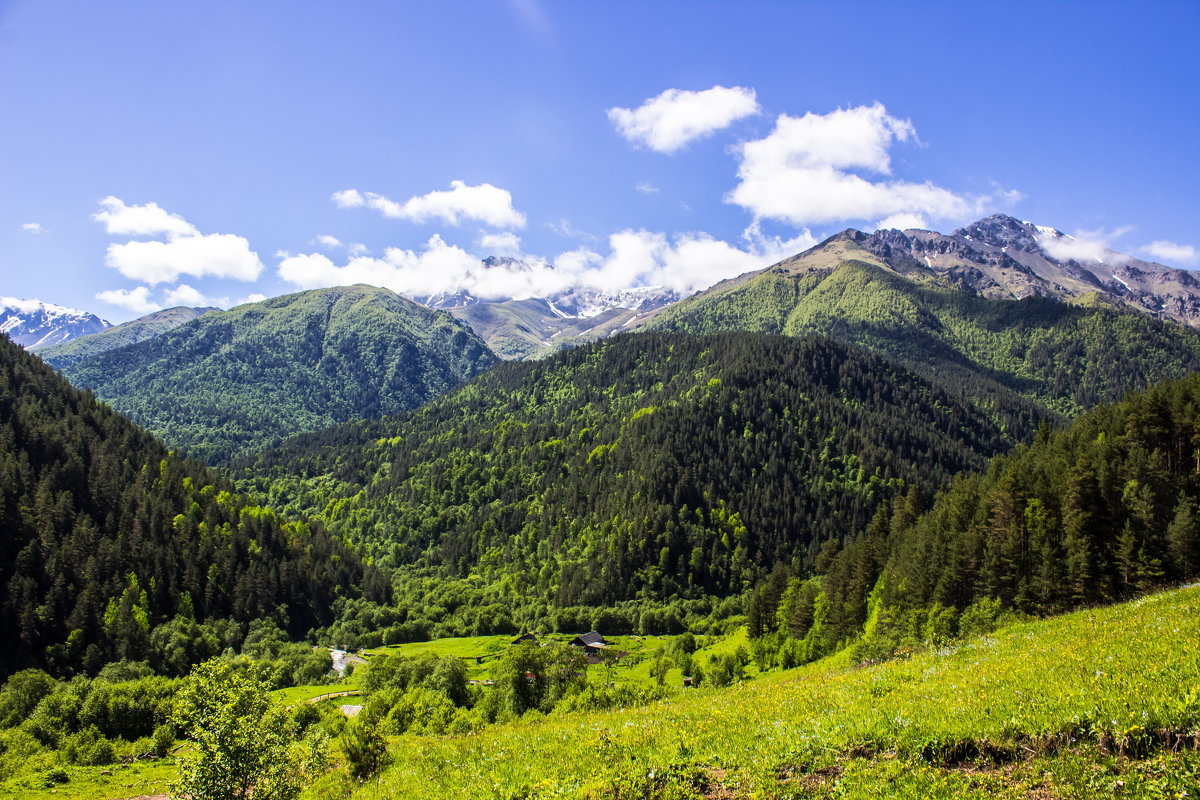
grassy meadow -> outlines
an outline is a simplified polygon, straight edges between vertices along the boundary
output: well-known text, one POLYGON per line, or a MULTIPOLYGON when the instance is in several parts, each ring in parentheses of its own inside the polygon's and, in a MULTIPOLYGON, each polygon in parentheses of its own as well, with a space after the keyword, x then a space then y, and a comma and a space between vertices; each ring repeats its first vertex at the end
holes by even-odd
MULTIPOLYGON (((1011 626, 994 635, 880 665, 848 668, 819 663, 785 672, 769 673, 735 688, 687 690, 675 698, 641 708, 576 716, 536 715, 465 737, 398 737, 390 743, 394 764, 379 777, 356 790, 355 798, 690 797, 1093 797, 1196 797, 1200 766, 1195 749, 1200 726, 1200 587, 1192 586, 1121 605, 1011 626)), ((333 787, 317 786, 309 794, 319 798, 333 787)))

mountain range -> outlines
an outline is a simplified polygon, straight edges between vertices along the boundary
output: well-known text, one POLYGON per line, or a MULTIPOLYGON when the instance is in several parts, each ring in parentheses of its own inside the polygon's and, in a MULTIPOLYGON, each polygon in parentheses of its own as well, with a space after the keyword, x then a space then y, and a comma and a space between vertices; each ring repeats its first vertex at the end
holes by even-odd
POLYGON ((296 293, 201 315, 160 335, 63 365, 63 373, 75 386, 92 389, 96 395, 162 437, 171 446, 213 463, 293 436, 340 422, 395 413, 416 407, 496 362, 496 357, 471 330, 444 312, 426 308, 385 289, 360 285, 296 293))
POLYGON ((89 312, 57 305, 38 300, 28 300, 9 297, 0 297, 0 330, 16 343, 32 350, 58 344, 74 338, 99 332, 111 327, 110 323, 89 312))
POLYGON ((213 307, 198 308, 179 306, 158 311, 131 321, 107 328, 101 331, 75 337, 61 343, 37 348, 39 356, 56 369, 61 369, 101 353, 158 336, 206 313, 221 310, 213 307))

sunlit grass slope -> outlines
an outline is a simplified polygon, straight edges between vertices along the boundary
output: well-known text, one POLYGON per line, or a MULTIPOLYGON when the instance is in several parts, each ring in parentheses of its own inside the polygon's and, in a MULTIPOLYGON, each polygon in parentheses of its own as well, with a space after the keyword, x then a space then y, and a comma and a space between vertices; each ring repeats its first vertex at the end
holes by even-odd
POLYGON ((674 699, 638 709, 577 716, 535 717, 466 737, 429 738, 401 737, 391 744, 395 764, 355 797, 447 798, 452 797, 851 797, 1026 796, 1177 796, 1200 777, 1194 748, 1200 729, 1200 589, 1193 586, 1113 607, 1014 625, 990 637, 880 665, 845 669, 821 662, 788 672, 769 674, 732 690, 689 690, 674 699))

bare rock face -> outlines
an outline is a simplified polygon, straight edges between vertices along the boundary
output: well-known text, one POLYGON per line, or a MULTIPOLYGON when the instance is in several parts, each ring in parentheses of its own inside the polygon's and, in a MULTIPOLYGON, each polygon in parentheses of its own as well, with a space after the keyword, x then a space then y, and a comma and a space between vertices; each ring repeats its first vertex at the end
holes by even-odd
POLYGON ((1109 249, 1079 246, 1072 236, 998 213, 947 234, 921 230, 883 230, 870 234, 852 230, 842 234, 897 272, 916 279, 923 276, 936 282, 993 299, 1044 296, 1071 302, 1094 294, 1120 305, 1193 327, 1200 327, 1200 280, 1191 272, 1141 260, 1109 249))

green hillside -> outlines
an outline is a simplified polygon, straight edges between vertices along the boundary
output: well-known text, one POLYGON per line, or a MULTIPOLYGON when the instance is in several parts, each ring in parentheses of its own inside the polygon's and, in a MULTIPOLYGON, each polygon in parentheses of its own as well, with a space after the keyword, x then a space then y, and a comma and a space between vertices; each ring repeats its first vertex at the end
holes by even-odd
POLYGON ((121 347, 149 339, 173 329, 206 313, 220 310, 215 308, 195 308, 180 306, 159 311, 96 333, 70 340, 61 344, 39 349, 37 353, 45 361, 56 369, 63 369, 87 358, 121 347))
MULTIPOLYGON (((363 627, 340 632, 346 642, 379 627, 390 640, 532 626, 576 630, 590 626, 600 606, 610 609, 609 629, 678 628, 691 612, 707 616, 713 598, 734 597, 778 562, 813 565, 825 543, 866 525, 880 504, 914 484, 942 486, 959 470, 976 469, 1013 442, 986 414, 896 365, 830 341, 737 334, 703 337, 675 334, 633 334, 599 342, 534 363, 504 363, 417 412, 380 422, 345 426, 299 438, 281 450, 239 462, 240 485, 285 514, 314 514, 380 564, 402 570, 407 593, 396 614, 364 613, 363 627)), ((1005 409, 1031 436, 1037 421, 1029 409, 1005 409)))
POLYGON ((395 413, 418 406, 497 361, 480 339, 445 313, 424 308, 385 289, 360 285, 297 293, 208 314, 154 338, 88 358, 63 370, 73 384, 94 390, 96 395, 164 439, 169 446, 211 463, 277 443, 299 432, 315 430, 340 422, 395 413))
MULTIPOLYGON (((390 741, 392 765, 354 797, 404 796, 411 798, 729 798, 972 798, 1193 797, 1200 788, 1200 757, 1194 747, 1200 727, 1200 664, 1195 643, 1200 640, 1200 589, 1192 587, 1117 606, 1011 626, 993 635, 922 650, 910 658, 879 665, 850 665, 827 661, 768 675, 731 689, 686 690, 667 700, 640 707, 589 713, 574 708, 484 729, 471 735, 401 736, 390 741)), ((342 783, 334 776, 311 797, 342 783)))
POLYGON ((661 311, 645 328, 703 333, 738 329, 794 336, 819 334, 869 349, 982 400, 1001 402, 1011 392, 1032 400, 1051 413, 1070 416, 1098 404, 1119 401, 1128 391, 1142 389, 1166 379, 1178 378, 1200 368, 1200 335, 1194 330, 1095 303, 1067 304, 1052 299, 992 300, 898 273, 846 237, 834 237, 816 248, 759 273, 721 284, 661 311))
POLYGON ((181 674, 194 662, 241 640, 246 622, 263 618, 276 620, 296 636, 333 621, 334 600, 366 595, 383 602, 389 594, 386 580, 319 525, 290 524, 233 492, 233 486, 201 465, 168 452, 162 443, 86 393, 75 389, 41 361, 0 336, 0 670, 1 675, 32 664, 60 673, 92 672, 117 659, 147 660, 164 673, 181 674))
POLYGON ((1200 573, 1200 374, 1129 396, 1124 402, 1087 412, 1062 431, 1042 430, 1032 444, 996 458, 985 471, 960 476, 924 510, 917 494, 881 510, 864 530, 847 529, 839 550, 815 573, 780 567, 749 594, 750 629, 781 664, 801 662, 849 647, 857 658, 887 657, 924 640, 949 638, 962 629, 988 628, 1003 613, 1047 614, 1137 596, 1162 585, 1195 579, 1200 573))

